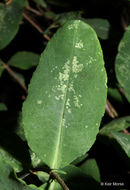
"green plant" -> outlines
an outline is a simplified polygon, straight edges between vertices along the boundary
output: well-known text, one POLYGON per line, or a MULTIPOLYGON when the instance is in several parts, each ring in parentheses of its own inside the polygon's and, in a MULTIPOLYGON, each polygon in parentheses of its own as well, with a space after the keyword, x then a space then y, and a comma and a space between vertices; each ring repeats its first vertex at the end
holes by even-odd
MULTIPOLYGON (((55 11, 55 7, 70 9, 70 3, 66 2, 62 3, 58 0, 49 1, 39 0, 28 1, 22 0, 8 0, 0 4, 0 80, 3 85, 11 86, 16 94, 18 89, 20 99, 16 100, 15 104, 8 104, 8 96, 4 91, 0 93, 0 116, 1 120, 0 135, 0 167, 1 171, 0 182, 0 189, 4 190, 25 189, 45 190, 92 189, 105 189, 106 182, 111 183, 111 186, 116 186, 115 183, 122 188, 128 187, 127 181, 121 181, 117 180, 113 177, 105 181, 100 173, 100 169, 95 158, 90 151, 97 142, 106 147, 111 146, 117 151, 129 170, 130 144, 129 128, 130 120, 130 116, 125 116, 128 112, 122 114, 119 110, 114 108, 119 106, 121 108, 125 105, 129 106, 130 96, 129 84, 130 78, 129 74, 130 66, 129 62, 130 28, 126 26, 125 30, 122 35, 116 39, 116 34, 112 33, 117 44, 119 52, 114 54, 115 64, 115 68, 107 66, 111 59, 106 56, 102 41, 103 42, 114 39, 110 34, 111 26, 107 19, 99 18, 85 18, 83 10, 63 12, 57 13, 59 9, 55 11), (42 47, 39 51, 28 51, 25 46, 23 50, 15 50, 14 45, 10 56, 7 52, 10 45, 14 43, 13 39, 19 39, 19 28, 23 18, 29 22, 39 31, 42 42, 42 47), (34 21, 38 17, 44 18, 48 25, 43 29, 34 21), (38 15, 35 19, 31 19, 31 14, 38 15), (114 77, 114 70, 116 75, 117 81, 114 77), (108 88, 107 85, 107 74, 108 76, 108 88), (105 110, 109 117, 105 115, 105 110), (29 88, 26 87, 29 83, 29 88)), ((128 18, 122 16, 122 25, 128 24, 128 18)), ((130 5, 127 1, 124 2, 120 1, 121 5, 130 5)), ((93 6, 98 4, 93 0, 93 6)), ((30 49, 33 47, 30 41, 30 49)))

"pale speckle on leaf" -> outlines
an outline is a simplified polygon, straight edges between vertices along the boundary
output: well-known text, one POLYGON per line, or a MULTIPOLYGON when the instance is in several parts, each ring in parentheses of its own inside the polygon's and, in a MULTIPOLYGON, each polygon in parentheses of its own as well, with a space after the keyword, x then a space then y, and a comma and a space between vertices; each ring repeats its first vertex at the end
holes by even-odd
POLYGON ((83 44, 81 40, 75 44, 75 48, 79 48, 79 49, 83 48, 83 44))
POLYGON ((37 104, 40 104, 38 105, 42 104, 42 100, 37 100, 37 104))
POLYGON ((73 57, 72 66, 72 71, 73 73, 77 73, 81 72, 83 68, 83 64, 78 64, 79 61, 78 61, 76 56, 73 57))
POLYGON ((68 60, 63 67, 63 72, 61 72, 63 73, 59 72, 59 78, 58 76, 59 84, 57 87, 57 90, 60 91, 61 94, 57 96, 55 96, 55 99, 58 100, 65 98, 64 97, 67 86, 66 83, 69 79, 70 65, 69 66, 70 62, 69 60, 68 60))
POLYGON ((71 114, 71 108, 70 101, 69 97, 66 102, 66 108, 69 114, 70 112, 71 114))
POLYGON ((75 107, 80 108, 82 107, 82 105, 79 100, 79 99, 75 94, 74 97, 74 103, 75 107))

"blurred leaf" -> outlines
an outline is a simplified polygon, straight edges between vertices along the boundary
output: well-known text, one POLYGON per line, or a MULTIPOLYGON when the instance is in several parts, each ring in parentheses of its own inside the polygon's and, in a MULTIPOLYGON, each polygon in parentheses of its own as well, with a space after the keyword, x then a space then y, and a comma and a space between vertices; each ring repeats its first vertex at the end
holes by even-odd
POLYGON ((66 23, 64 22, 67 22, 69 20, 76 19, 80 19, 81 17, 82 12, 80 11, 73 11, 65 13, 57 14, 54 22, 54 24, 58 25, 57 24, 61 26, 64 24, 66 23))
POLYGON ((66 0, 61 0, 63 1, 59 0, 47 0, 47 4, 48 2, 49 4, 61 7, 68 7, 70 5, 68 1, 67 3, 66 0))
POLYGON ((101 119, 104 113, 106 98, 106 83, 107 79, 103 59, 101 48, 96 34, 90 26, 82 21, 78 20, 68 21, 61 29, 60 28, 48 44, 45 50, 41 56, 39 64, 30 83, 29 94, 23 105, 23 121, 25 134, 30 147, 38 156, 45 163, 52 169, 59 169, 67 165, 75 159, 88 151, 96 139, 101 119))
POLYGON ((25 80, 24 75, 21 74, 15 71, 16 72, 14 72, 17 77, 19 80, 20 82, 21 80, 21 83, 24 87, 25 83, 25 80))
POLYGON ((20 111, 17 118, 17 126, 15 130, 15 132, 23 141, 27 141, 26 140, 23 127, 22 120, 22 114, 20 111))
POLYGON ((130 158, 130 135, 124 134, 122 132, 118 132, 112 131, 111 133, 112 135, 117 141, 121 146, 129 158, 130 158))
POLYGON ((8 109, 6 105, 4 103, 0 103, 0 111, 7 111, 8 109))
POLYGON ((115 64, 115 70, 117 79, 120 85, 123 89, 125 94, 128 101, 130 102, 130 84, 129 86, 130 82, 130 26, 128 26, 127 30, 126 30, 122 39, 119 44, 118 51, 118 53, 116 57, 115 64))
POLYGON ((15 55, 14 54, 8 62, 8 65, 15 67, 20 69, 27 70, 34 66, 38 66, 37 65, 39 62, 39 58, 40 56, 38 54, 30 52, 22 51, 24 52, 17 52, 15 55))
POLYGON ((125 129, 129 127, 130 127, 130 116, 125 116, 127 117, 118 118, 120 119, 115 119, 110 122, 103 127, 100 131, 100 134, 108 134, 112 132, 113 131, 120 131, 125 129))
POLYGON ((81 172, 83 172, 87 175, 93 178, 94 179, 96 180, 94 181, 100 182, 100 173, 97 163, 95 159, 89 159, 84 162, 83 163, 83 164, 78 167, 83 171, 81 172))
POLYGON ((15 172, 20 172, 22 169, 22 164, 10 154, 5 150, 1 147, 0 148, 0 160, 5 160, 13 169, 14 167, 15 172))
POLYGON ((99 37, 104 40, 108 39, 109 35, 110 26, 109 22, 105 19, 96 18, 92 18, 90 19, 85 19, 85 20, 96 32, 98 37, 99 37))
POLYGON ((20 0, 14 0, 12 3, 7 6, 4 4, 0 3, 0 49, 2 49, 6 47, 12 40, 14 38, 18 31, 20 22, 22 18, 23 9, 24 9, 25 2, 24 0, 18 1, 20 0))
POLYGON ((11 111, 12 112, 6 111, 7 112, 3 111, 5 112, 0 112, 0 122, 1 120, 0 127, 0 144, 1 148, 11 155, 12 157, 13 158, 17 160, 21 163, 24 168, 29 167, 31 162, 29 153, 27 143, 23 141, 22 140, 18 135, 16 135, 15 131, 18 126, 19 128, 18 118, 19 114, 11 111))
POLYGON ((41 190, 41 189, 33 185, 29 185, 23 184, 16 180, 14 177, 13 172, 14 174, 13 168, 4 161, 0 160, 0 170, 2 175, 0 175, 0 189, 3 190, 41 190))
POLYGON ((121 95, 117 89, 115 88, 108 88, 108 96, 109 96, 116 101, 121 102, 119 103, 123 103, 123 100, 121 95))
POLYGON ((37 176, 41 182, 42 181, 43 183, 47 183, 49 179, 50 175, 48 173, 41 171, 37 171, 32 173, 37 176))
POLYGON ((42 7, 45 8, 47 8, 47 4, 46 4, 45 0, 32 0, 36 2, 34 3, 36 3, 42 7))
MULTIPOLYGON (((68 165, 70 166, 66 166, 63 170, 67 173, 66 175, 60 174, 60 176, 65 182, 69 188, 71 190, 84 190, 89 189, 87 190, 91 189, 90 190, 92 189, 101 190, 100 184, 81 170, 81 169, 72 165, 68 165)), ((54 190, 62 190, 61 186, 55 181, 56 186, 52 186, 54 185, 54 181, 51 185, 49 189, 50 190, 54 188, 52 187, 55 187, 54 190)))

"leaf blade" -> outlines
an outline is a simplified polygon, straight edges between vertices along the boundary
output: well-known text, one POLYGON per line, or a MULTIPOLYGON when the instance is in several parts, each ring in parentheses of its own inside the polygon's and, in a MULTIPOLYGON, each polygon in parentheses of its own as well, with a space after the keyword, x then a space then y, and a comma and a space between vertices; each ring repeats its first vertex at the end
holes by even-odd
POLYGON ((118 53, 116 57, 115 64, 115 70, 117 79, 119 83, 124 90, 125 95, 128 101, 130 102, 130 90, 129 86, 130 80, 129 74, 130 68, 129 60, 130 62, 130 26, 128 26, 127 30, 126 30, 122 39, 120 42, 119 46, 118 47, 118 53))
POLYGON ((1 33, 0 40, 0 50, 6 47, 12 40, 15 36, 18 31, 20 22, 22 18, 23 9, 25 4, 25 1, 23 0, 19 2, 20 1, 16 0, 7 6, 1 3, 0 6, 0 35, 1 33))
POLYGON ((47 164, 53 169, 57 169, 67 165, 79 156, 84 154, 91 147, 95 140, 98 130, 101 118, 104 112, 106 97, 106 76, 101 49, 96 35, 89 25, 79 20, 68 21, 56 34, 48 45, 41 57, 40 62, 30 84, 29 95, 23 106, 23 120, 25 132, 28 142, 33 151, 37 154, 39 158, 47 164), (96 93, 97 101, 95 101, 95 96, 91 96, 96 93), (42 81, 39 87, 37 81, 42 81), (96 80, 98 80, 98 88, 97 84, 96 80), (79 143, 77 146, 77 138, 79 143), (87 37, 86 39, 86 33, 87 31, 87 37), (87 139, 87 144, 85 139, 85 138, 87 139), (37 118, 36 120, 32 118, 37 118))

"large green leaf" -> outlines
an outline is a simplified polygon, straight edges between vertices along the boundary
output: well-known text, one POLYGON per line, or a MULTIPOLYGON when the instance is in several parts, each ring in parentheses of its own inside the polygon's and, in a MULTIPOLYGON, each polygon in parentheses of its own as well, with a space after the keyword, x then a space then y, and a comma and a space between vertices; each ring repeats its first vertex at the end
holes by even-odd
POLYGON ((129 158, 130 156, 130 135, 124 134, 120 132, 113 132, 115 131, 111 132, 112 135, 117 141, 121 146, 129 158))
POLYGON ((127 117, 124 117, 112 120, 112 121, 107 124, 100 130, 100 134, 108 134, 112 131, 120 131, 125 129, 129 127, 130 125, 130 116, 125 116, 127 117))
POLYGON ((104 112, 106 97, 106 75, 101 48, 98 40, 96 34, 90 26, 82 21, 78 20, 69 21, 60 29, 57 32, 48 44, 46 49, 41 56, 40 62, 32 78, 29 88, 29 94, 23 106, 23 121, 25 133, 28 143, 31 148, 37 155, 44 162, 52 168, 56 169, 61 168, 67 165, 75 159, 88 151, 94 142, 99 129, 100 122, 104 112))
POLYGON ((124 34, 124 35, 121 41, 120 42, 118 49, 118 53, 116 57, 115 66, 116 76, 119 83, 124 90, 125 95, 129 102, 130 102, 130 73, 129 75, 130 71, 130 26, 129 26, 124 34))
POLYGON ((32 67, 37 65, 39 61, 39 55, 35 53, 23 51, 21 52, 17 52, 15 55, 14 54, 8 62, 8 65, 21 69, 26 70, 31 68, 32 67))
POLYGON ((14 0, 12 3, 7 6, 1 3, 0 4, 0 49, 2 49, 8 45, 15 36, 18 31, 20 22, 22 18, 22 16, 24 5, 24 0, 18 1, 20 0, 14 0))
POLYGON ((0 178, 0 189, 3 190, 39 190, 41 189, 33 185, 29 185, 29 186, 25 184, 20 183, 20 182, 15 179, 12 178, 14 178, 13 174, 14 172, 10 165, 9 165, 5 162, 1 160, 0 161, 0 169, 1 173, 0 178))

